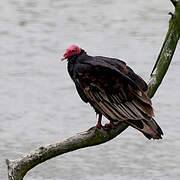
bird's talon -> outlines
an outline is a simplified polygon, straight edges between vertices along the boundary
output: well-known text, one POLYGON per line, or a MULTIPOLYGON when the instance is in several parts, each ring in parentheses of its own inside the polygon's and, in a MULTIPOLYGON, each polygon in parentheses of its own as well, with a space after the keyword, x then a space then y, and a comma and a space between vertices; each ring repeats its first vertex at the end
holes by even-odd
POLYGON ((99 129, 103 128, 102 127, 102 125, 97 125, 96 127, 99 129))
POLYGON ((111 122, 107 124, 106 123, 104 127, 107 128, 115 129, 113 128, 115 127, 114 124, 111 122))

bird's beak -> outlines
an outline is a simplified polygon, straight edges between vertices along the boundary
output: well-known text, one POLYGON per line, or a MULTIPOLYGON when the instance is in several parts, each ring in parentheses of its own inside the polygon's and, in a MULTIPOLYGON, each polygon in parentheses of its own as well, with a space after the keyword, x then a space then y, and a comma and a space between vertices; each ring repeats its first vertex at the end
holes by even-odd
POLYGON ((61 59, 61 61, 63 61, 67 58, 63 56, 62 56, 61 59))

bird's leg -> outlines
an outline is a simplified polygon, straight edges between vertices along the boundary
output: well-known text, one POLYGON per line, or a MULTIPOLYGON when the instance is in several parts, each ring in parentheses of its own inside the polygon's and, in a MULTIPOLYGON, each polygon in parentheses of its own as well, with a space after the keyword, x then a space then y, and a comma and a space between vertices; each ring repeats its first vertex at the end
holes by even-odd
POLYGON ((96 127, 99 129, 101 129, 102 125, 101 123, 102 119, 102 114, 98 114, 99 118, 98 116, 98 121, 96 127))
POLYGON ((114 128, 115 126, 112 120, 109 121, 111 122, 107 124, 106 123, 104 127, 107 128, 114 128))
POLYGON ((104 130, 104 128, 101 123, 102 119, 102 114, 98 114, 98 121, 96 126, 90 128, 89 130, 96 128, 100 129, 103 128, 104 130))

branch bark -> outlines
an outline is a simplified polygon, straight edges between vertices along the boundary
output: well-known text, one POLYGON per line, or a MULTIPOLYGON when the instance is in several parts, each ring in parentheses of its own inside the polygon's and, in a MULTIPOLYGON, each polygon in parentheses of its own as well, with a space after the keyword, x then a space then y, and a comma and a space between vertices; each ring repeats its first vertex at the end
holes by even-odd
MULTIPOLYGON (((33 168, 37 165, 47 160, 62 154, 79 149, 104 143, 114 138, 125 130, 129 126, 123 123, 116 124, 114 129, 109 129, 106 131, 102 129, 97 129, 94 127, 82 133, 77 134, 61 142, 59 142, 45 146, 40 147, 33 152, 25 156, 20 159, 12 160, 5 160, 8 167, 8 176, 9 180, 23 180, 23 178, 29 170, 33 168)), ((180 0, 176 4, 175 13, 171 18, 169 24, 169 28, 166 37, 159 55, 152 72, 150 77, 149 86, 148 97, 152 98, 163 79, 163 78, 167 71, 171 61, 178 41, 180 36, 180 0)), ((175 2, 173 1, 171 0, 171 2, 175 2)))
POLYGON ((169 22, 169 28, 167 33, 162 47, 159 55, 152 71, 151 76, 150 74, 149 87, 148 96, 151 97, 153 97, 157 89, 160 85, 168 69, 172 59, 174 53, 179 39, 180 37, 180 1, 176 1, 175 13, 174 14, 170 13, 171 14, 171 18, 169 22))

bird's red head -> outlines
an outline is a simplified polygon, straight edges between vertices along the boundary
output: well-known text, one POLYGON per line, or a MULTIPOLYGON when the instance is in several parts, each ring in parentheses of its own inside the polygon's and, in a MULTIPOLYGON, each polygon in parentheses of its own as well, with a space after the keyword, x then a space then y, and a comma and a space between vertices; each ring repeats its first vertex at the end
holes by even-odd
POLYGON ((71 46, 67 49, 65 53, 61 59, 62 61, 72 56, 80 54, 81 50, 82 49, 77 46, 77 45, 73 45, 71 46))

